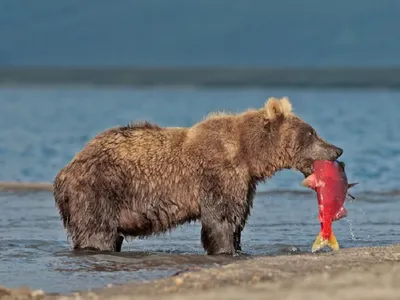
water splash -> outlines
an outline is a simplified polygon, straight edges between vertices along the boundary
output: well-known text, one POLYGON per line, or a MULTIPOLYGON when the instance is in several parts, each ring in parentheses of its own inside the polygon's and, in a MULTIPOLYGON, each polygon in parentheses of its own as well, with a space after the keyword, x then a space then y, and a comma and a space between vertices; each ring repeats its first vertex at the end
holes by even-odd
POLYGON ((346 217, 343 219, 347 221, 345 222, 347 222, 349 227, 349 231, 351 236, 352 241, 357 241, 357 238, 355 237, 353 225, 354 225, 354 222, 346 217))

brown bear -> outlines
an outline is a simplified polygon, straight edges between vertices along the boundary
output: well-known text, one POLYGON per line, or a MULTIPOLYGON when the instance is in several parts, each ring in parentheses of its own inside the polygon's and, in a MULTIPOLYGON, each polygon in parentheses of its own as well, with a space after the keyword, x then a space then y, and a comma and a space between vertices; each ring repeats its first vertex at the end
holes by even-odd
POLYGON ((240 248, 240 237, 251 210, 257 183, 269 178, 276 172, 285 169, 295 169, 307 176, 312 173, 313 160, 335 160, 342 154, 343 150, 321 139, 312 127, 294 114, 289 99, 269 98, 262 108, 249 110, 239 114, 215 113, 189 128, 164 128, 146 122, 108 129, 95 137, 55 176, 54 187, 55 201, 65 228, 72 241, 74 250, 91 249, 97 251, 120 251, 124 237, 142 237, 163 233, 181 224, 201 220, 201 243, 209 255, 223 254, 234 255, 240 248))

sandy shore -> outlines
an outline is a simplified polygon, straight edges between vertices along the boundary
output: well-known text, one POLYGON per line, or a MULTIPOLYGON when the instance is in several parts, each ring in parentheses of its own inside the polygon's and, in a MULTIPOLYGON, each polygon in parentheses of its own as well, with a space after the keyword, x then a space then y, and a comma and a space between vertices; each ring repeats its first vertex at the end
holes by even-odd
POLYGON ((9 192, 28 192, 41 191, 52 192, 53 188, 52 183, 48 182, 0 182, 0 191, 9 192))
POLYGON ((35 290, 33 297, 27 290, 13 291, 0 289, 0 294, 7 299, 146 299, 189 299, 193 300, 202 299, 245 299, 249 300, 258 299, 352 299, 400 299, 400 244, 391 246, 343 249, 336 253, 304 254, 270 257, 259 257, 226 265, 221 267, 206 269, 184 273, 164 279, 139 284, 135 283, 107 287, 89 292, 83 292, 68 296, 56 295, 44 295, 35 290))

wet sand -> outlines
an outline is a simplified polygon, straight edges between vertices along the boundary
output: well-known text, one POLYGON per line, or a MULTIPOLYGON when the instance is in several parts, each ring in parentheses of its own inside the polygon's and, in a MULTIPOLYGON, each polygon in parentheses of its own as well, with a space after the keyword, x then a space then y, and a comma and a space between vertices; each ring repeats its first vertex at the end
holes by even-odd
POLYGON ((8 182, 0 181, 0 191, 9 192, 26 192, 39 191, 43 191, 52 192, 53 190, 53 186, 51 182, 8 182))
POLYGON ((6 299, 160 299, 189 299, 193 300, 205 299, 312 299, 400 299, 400 244, 391 246, 343 249, 338 252, 332 252, 316 254, 304 254, 269 257, 259 257, 226 265, 221 267, 195 270, 180 274, 164 279, 139 284, 133 283, 82 292, 67 296, 57 295, 42 295, 38 290, 31 297, 27 291, 7 291, 0 289, 0 294, 6 299), (25 298, 18 297, 26 294, 25 298))

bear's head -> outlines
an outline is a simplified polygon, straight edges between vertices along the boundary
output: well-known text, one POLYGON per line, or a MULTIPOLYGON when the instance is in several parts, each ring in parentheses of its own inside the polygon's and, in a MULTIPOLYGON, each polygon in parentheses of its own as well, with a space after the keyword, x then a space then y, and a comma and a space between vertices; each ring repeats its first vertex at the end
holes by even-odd
POLYGON ((264 177, 281 169, 294 169, 302 172, 305 177, 311 175, 314 160, 336 160, 342 155, 343 150, 329 143, 321 138, 311 126, 293 113, 291 103, 287 97, 281 99, 269 98, 262 109, 258 110, 256 118, 249 121, 246 131, 251 134, 247 135, 247 144, 251 153, 253 170, 256 176, 264 177))

